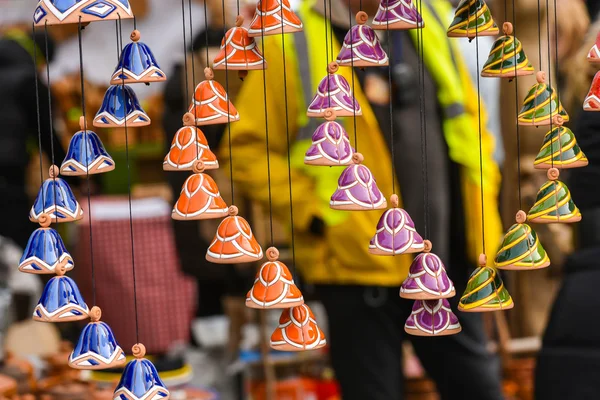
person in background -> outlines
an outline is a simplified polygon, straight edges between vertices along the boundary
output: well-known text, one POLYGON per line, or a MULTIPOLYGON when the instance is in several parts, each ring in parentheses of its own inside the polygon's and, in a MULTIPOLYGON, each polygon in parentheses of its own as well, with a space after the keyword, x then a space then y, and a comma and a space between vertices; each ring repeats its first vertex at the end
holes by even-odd
MULTIPOLYGON (((306 109, 320 80, 325 77, 328 51, 325 47, 322 2, 302 1, 299 16, 305 26, 303 32, 285 36, 287 67, 283 67, 280 35, 265 38, 264 56, 268 61, 267 80, 263 82, 262 71, 250 71, 234 103, 242 119, 231 124, 232 148, 235 165, 233 176, 237 188, 269 210, 269 182, 274 217, 290 227, 290 212, 285 114, 288 118, 291 146, 291 175, 297 268, 306 282, 313 285, 327 312, 331 360, 345 400, 398 400, 403 398, 402 349, 405 322, 411 311, 412 302, 399 298, 398 288, 407 274, 411 256, 385 257, 370 256, 367 249, 382 211, 341 212, 329 209, 329 202, 342 169, 303 165, 304 154, 311 142, 310 138, 319 120, 307 120, 306 109), (266 84, 270 159, 270 183, 267 174, 265 113, 263 107, 263 84, 266 84), (287 83, 287 110, 284 95, 284 69, 287 83)), ((456 43, 446 37, 446 29, 450 22, 451 4, 445 0, 424 0, 425 80, 423 95, 427 121, 430 235, 434 252, 442 258, 455 285, 457 294, 451 301, 454 310, 481 249, 481 220, 477 93, 456 43)), ((387 70, 376 68, 356 69, 354 94, 362 109, 362 116, 356 118, 357 146, 386 198, 392 194, 392 163, 397 173, 396 190, 402 205, 414 219, 418 231, 424 232, 423 178, 421 174, 419 84, 415 32, 392 31, 392 85, 389 89, 387 70), (395 159, 391 158, 389 98, 392 89, 395 159)), ((481 314, 457 313, 464 330, 459 335, 434 338, 409 337, 428 374, 435 380, 442 399, 503 399, 498 359, 487 350, 481 314)), ((482 120, 486 237, 488 259, 492 259, 502 235, 497 204, 499 173, 493 158, 493 140, 486 126, 486 110, 482 106, 482 120)), ((350 11, 343 1, 332 1, 333 39, 331 54, 337 54, 349 26, 349 19, 359 11, 359 1, 350 1, 350 11)), ((362 0, 362 9, 372 16, 376 13, 379 0, 362 0)), ((353 118, 338 119, 353 138, 353 118)), ((224 165, 228 159, 228 146, 222 144, 220 158, 224 165)), ((352 81, 349 68, 341 67, 338 73, 352 81)))

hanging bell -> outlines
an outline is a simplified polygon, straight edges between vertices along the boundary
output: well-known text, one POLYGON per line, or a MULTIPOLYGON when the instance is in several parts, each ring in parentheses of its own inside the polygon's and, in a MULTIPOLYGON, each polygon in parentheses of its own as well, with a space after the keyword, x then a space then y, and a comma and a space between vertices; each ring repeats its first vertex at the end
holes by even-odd
POLYGON ((219 165, 216 155, 210 150, 207 139, 202 131, 195 126, 194 115, 188 112, 184 115, 183 120, 184 127, 178 130, 173 138, 171 147, 163 162, 163 170, 168 171, 185 171, 192 170, 194 163, 198 160, 202 161, 206 170, 217 169, 219 165))
POLYGON ((94 21, 119 20, 132 19, 134 16, 128 0, 40 0, 34 12, 33 19, 35 26, 67 24, 87 24, 94 21))
POLYGON ((58 177, 58 167, 54 165, 50 167, 50 178, 45 180, 38 193, 30 212, 29 219, 33 222, 37 222, 45 226, 49 226, 49 223, 68 222, 79 220, 83 217, 83 212, 72 191, 67 183, 62 179, 58 177))
POLYGON ((303 31, 303 24, 291 8, 290 4, 288 0, 258 0, 254 16, 250 24, 248 31, 249 37, 256 37, 281 34, 282 33, 291 33, 303 31))
POLYGON ((242 16, 238 15, 236 19, 236 26, 227 31, 221 43, 220 51, 215 58, 213 64, 213 69, 218 70, 239 70, 241 79, 246 76, 248 70, 261 70, 267 68, 266 62, 260 52, 254 39, 248 35, 248 30, 242 26, 244 19, 242 16))
POLYGON ((113 85, 108 88, 104 96, 103 102, 93 121, 93 126, 102 128, 111 127, 127 127, 132 128, 150 125, 151 121, 149 117, 142 108, 133 89, 126 85, 113 85))
POLYGON ((498 27, 494 21, 487 5, 484 0, 461 0, 456 9, 454 19, 447 31, 447 37, 467 37, 471 40, 477 36, 496 36, 499 32, 498 27))
POLYGON ((447 299, 441 299, 437 300, 415 300, 411 314, 405 324, 405 332, 415 336, 442 336, 451 335, 459 333, 462 329, 457 317, 452 311, 449 303, 447 299))
POLYGON ((409 214, 403 209, 399 207, 399 199, 396 194, 392 194, 390 200, 392 207, 383 213, 377 225, 376 232, 369 244, 369 253, 376 255, 388 255, 392 256, 402 254, 412 253, 424 251, 425 247, 423 239, 416 230, 415 225, 409 214))
POLYGON ((320 349, 326 345, 326 339, 324 334, 317 324, 316 319, 311 309, 305 304, 289 308, 283 310, 279 320, 279 324, 271 336, 270 343, 271 348, 280 351, 303 351, 320 349))
POLYGON ((337 64, 341 66, 369 67, 374 66, 387 66, 389 62, 388 56, 383 49, 375 32, 370 26, 365 24, 368 20, 368 16, 365 12, 361 11, 356 14, 356 19, 357 25, 352 26, 345 37, 339 54, 336 60, 337 64))
POLYGON ((380 191, 370 170, 366 166, 362 164, 364 157, 359 153, 355 153, 353 157, 354 164, 345 168, 338 181, 338 188, 331 197, 330 204, 330 208, 340 210, 349 210, 356 211, 380 209, 387 208, 387 203, 385 198, 380 191))
POLYGON ((579 210, 573 201, 568 187, 562 182, 558 180, 559 172, 558 168, 550 168, 547 173, 548 180, 540 189, 537 194, 536 201, 528 213, 527 218, 530 222, 537 223, 571 223, 580 221, 582 217, 579 210))
POLYGON ((340 69, 338 63, 332 62, 328 65, 328 75, 321 80, 316 93, 308 107, 307 116, 313 118, 318 118, 325 117, 325 113, 327 109, 332 108, 338 117, 346 116, 358 116, 362 115, 362 109, 354 97, 350 86, 346 79, 341 75, 335 73, 340 69))
POLYGON ((372 25, 373 29, 378 30, 403 30, 424 28, 424 23, 422 17, 411 0, 381 0, 378 10, 373 20, 372 25))
POLYGON ((83 176, 107 172, 111 171, 115 169, 115 162, 107 152, 97 134, 92 131, 85 129, 85 122, 84 117, 80 117, 80 126, 81 130, 74 134, 70 141, 68 150, 65 158, 61 165, 60 174, 67 176, 83 176))
POLYGON ((494 43, 490 52, 489 57, 482 69, 481 76, 486 77, 513 78, 517 76, 534 75, 534 69, 527 57, 523 49, 521 42, 513 35, 513 25, 509 22, 505 22, 503 25, 504 36, 499 37, 494 43))
POLYGON ((584 101, 583 106, 584 111, 600 111, 600 71, 595 74, 595 75, 591 84, 590 89, 584 101))
POLYGON ((152 362, 145 358, 146 350, 143 344, 139 343, 132 346, 132 351, 135 358, 126 365, 113 395, 113 400, 168 400, 170 397, 170 392, 160 378, 156 369, 152 362))
POLYGON ((257 261, 263 258, 263 251, 253 234, 250 226, 246 220, 242 217, 238 216, 238 208, 235 206, 229 206, 229 215, 220 224, 212 242, 207 250, 206 259, 211 262, 225 264, 234 264, 257 261))
POLYGON ((87 324, 80 335, 77 345, 71 353, 68 360, 68 364, 71 368, 85 370, 95 370, 110 369, 125 364, 126 360, 125 354, 116 341, 110 327, 105 323, 100 321, 101 315, 101 311, 99 307, 94 306, 90 311, 91 322, 87 324))
POLYGON ((209 68, 205 68, 204 72, 206 80, 199 83, 195 89, 193 101, 188 111, 196 116, 196 120, 195 124, 198 126, 216 124, 223 124, 238 121, 240 117, 238 112, 228 98, 228 96, 223 86, 214 80, 214 72, 209 68))
POLYGON ((194 165, 193 174, 184 183, 180 196, 175 205, 172 212, 172 218, 176 220, 198 220, 218 218, 222 218, 228 215, 228 207, 222 198, 216 183, 209 175, 202 173, 205 170, 203 161, 197 160, 194 165))
POLYGON ((120 56, 118 64, 111 78, 110 85, 118 85, 138 83, 146 83, 166 81, 166 75, 160 68, 150 48, 144 42, 139 42, 141 35, 138 30, 134 30, 130 36, 132 43, 127 44, 123 49, 120 56))
POLYGON ((536 126, 545 125, 550 125, 552 118, 556 115, 560 115, 565 122, 569 121, 569 116, 558 99, 556 93, 553 88, 549 87, 545 82, 546 77, 545 72, 539 71, 536 76, 537 82, 529 91, 526 97, 522 108, 518 116, 518 121, 519 125, 532 125, 536 126))
POLYGON ((40 299, 33 313, 33 319, 37 321, 46 322, 67 322, 87 319, 89 310, 81 295, 77 285, 74 280, 64 275, 66 268, 60 264, 55 270, 57 275, 49 280, 45 286, 40 299))
POLYGON ((55 229, 42 227, 37 229, 31 234, 24 252, 20 260, 18 268, 21 272, 36 274, 54 274, 57 268, 64 268, 66 272, 72 270, 74 266, 73 260, 66 248, 62 239, 55 229))
POLYGON ((268 261, 263 264, 257 274, 253 285, 246 297, 246 306, 250 308, 265 309, 287 308, 299 306, 305 303, 302 294, 293 281, 293 277, 286 265, 278 260, 279 252, 274 246, 266 250, 266 253, 268 261))
POLYGON ((548 169, 554 167, 565 169, 583 167, 588 165, 588 160, 586 156, 580 148, 573 133, 569 128, 562 126, 564 119, 560 116, 556 114, 553 118, 554 128, 545 135, 542 147, 534 161, 534 168, 539 169, 548 169))
POLYGON ((425 247, 424 252, 416 256, 411 265, 407 277, 400 287, 400 297, 409 299, 422 300, 432 300, 446 298, 450 298, 455 296, 455 289, 453 283, 447 275, 445 267, 442 261, 438 256, 431 252, 431 243, 425 240, 425 247))
POLYGON ((459 302, 458 310, 464 312, 481 312, 503 310, 510 309, 514 307, 513 301, 496 269, 487 266, 487 258, 483 253, 479 257, 480 266, 472 273, 469 279, 464 293, 459 302))
POLYGON ((600 32, 599 32, 596 38, 596 40, 594 44, 588 53, 587 58, 590 63, 600 63, 600 32))
POLYGON ((520 209, 516 215, 516 224, 512 225, 506 233, 494 261, 495 268, 509 270, 531 270, 544 268, 550 266, 550 260, 535 231, 526 223, 527 217, 526 213, 520 209))
POLYGON ((325 166, 346 166, 353 164, 352 157, 355 152, 350 143, 348 135, 342 125, 335 121, 336 117, 334 109, 329 109, 324 112, 327 122, 318 126, 312 136, 312 144, 306 152, 304 159, 304 163, 308 165, 325 166))

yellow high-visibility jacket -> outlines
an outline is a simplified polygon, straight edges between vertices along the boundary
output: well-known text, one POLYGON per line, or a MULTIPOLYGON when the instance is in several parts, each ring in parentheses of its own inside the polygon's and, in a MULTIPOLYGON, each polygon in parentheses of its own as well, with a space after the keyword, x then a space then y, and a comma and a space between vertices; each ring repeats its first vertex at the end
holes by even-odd
MULTIPOLYGON (((306 1, 298 13, 304 24, 304 32, 285 36, 285 82, 281 35, 265 37, 264 52, 268 65, 266 72, 266 104, 268 127, 265 123, 263 71, 250 71, 235 101, 241 120, 231 124, 233 177, 237 189, 269 210, 269 197, 267 167, 267 128, 270 168, 271 199, 274 218, 290 226, 290 211, 288 173, 288 130, 290 146, 293 210, 297 265, 305 279, 312 283, 398 286, 405 278, 412 259, 411 254, 391 257, 369 255, 368 246, 382 211, 337 211, 329 209, 329 199, 344 168, 308 166, 303 165, 303 156, 311 140, 297 140, 298 131, 308 123, 300 62, 308 63, 313 94, 326 72, 327 62, 339 52, 340 44, 333 37, 333 51, 327 54, 324 41, 325 27, 323 16, 313 10, 306 1), (325 238, 317 238, 310 233, 309 225, 315 215, 326 221, 325 238), (296 49, 297 35, 304 35, 308 50, 308 60, 298 60, 296 49), (284 93, 284 83, 287 88, 287 105, 284 93)), ((468 257, 475 264, 482 247, 478 117, 477 94, 458 48, 446 36, 447 17, 452 14, 447 0, 429 0, 422 13, 426 26, 423 32, 425 64, 437 85, 439 106, 446 111, 443 128, 451 159, 461 166, 461 183, 463 196, 468 257)), ((391 154, 368 101, 355 76, 354 94, 364 113, 356 119, 359 152, 365 156, 364 164, 371 170, 381 191, 388 199, 392 192, 391 154)), ((483 143, 483 156, 486 245, 488 259, 492 260, 502 235, 497 200, 500 177, 497 165, 493 161, 493 138, 486 128, 485 111, 482 104, 481 124, 483 143)), ((220 150, 221 168, 229 168, 229 150, 226 130, 220 150)), ((343 123, 351 138, 354 132, 352 118, 341 118, 343 123)), ((351 67, 341 67, 338 72, 352 83, 351 67)), ((411 34, 416 41, 416 31, 411 34)), ((414 172, 420 173, 420 165, 414 172)))

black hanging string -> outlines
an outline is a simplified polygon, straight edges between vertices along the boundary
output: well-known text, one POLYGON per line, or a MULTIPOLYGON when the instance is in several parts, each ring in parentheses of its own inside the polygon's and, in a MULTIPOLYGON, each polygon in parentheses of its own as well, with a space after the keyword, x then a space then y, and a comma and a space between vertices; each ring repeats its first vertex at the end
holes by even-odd
MULTIPOLYGON (((522 210, 522 204, 521 181, 521 165, 520 142, 520 126, 517 119, 516 128, 517 154, 517 173, 518 194, 519 210, 522 210)), ((515 77, 514 79, 515 83, 515 110, 518 116, 519 104, 517 66, 517 61, 514 65, 515 77)), ((512 0, 512 8, 513 30, 514 39, 516 42, 516 19, 515 0, 512 0)), ((516 53, 515 55, 515 62, 516 60, 516 53)), ((506 9, 506 3, 505 5, 505 11, 506 9)))
POLYGON ((137 18, 135 15, 133 19, 134 30, 137 30, 137 18))
MULTIPOLYGON (((46 62, 47 90, 49 113, 50 144, 51 146, 51 161, 52 169, 55 165, 54 148, 54 131, 53 126, 52 103, 51 88, 50 75, 50 71, 49 62, 46 62)), ((57 194, 56 180, 57 176, 53 172, 52 176, 53 182, 53 191, 55 215, 55 220, 58 221, 58 215, 57 204, 56 200, 57 194)), ((48 33, 48 23, 46 19, 45 24, 45 46, 46 54, 49 54, 48 33)))
MULTIPOLYGON (((424 225, 424 236, 428 239, 430 230, 429 217, 429 198, 428 175, 428 162, 427 139, 426 109, 425 96, 425 75, 424 52, 424 47, 423 28, 417 30, 417 44, 418 66, 418 80, 420 89, 419 94, 421 149, 421 162, 423 182, 424 225)), ((422 1, 418 0, 418 12, 422 15, 423 8, 422 1)))
POLYGON ((479 152, 480 174, 480 185, 481 207, 482 238, 482 254, 486 255, 485 240, 485 227, 484 190, 483 167, 482 133, 481 120, 481 104, 480 81, 479 51, 479 43, 478 26, 476 23, 476 55, 477 87, 478 113, 478 122, 479 144, 479 152))
MULTIPOLYGON (((127 171, 128 193, 129 219, 131 247, 132 271, 133 282, 134 298, 135 326, 136 334, 136 343, 139 343, 139 327, 138 314, 137 291, 135 264, 134 235, 132 209, 132 190, 130 160, 127 121, 127 101, 125 93, 125 88, 124 71, 123 66, 121 66, 123 106, 125 111, 124 126, 125 135, 126 157, 127 171)), ((117 42, 119 47, 119 52, 122 51, 122 23, 120 14, 119 13, 117 22, 118 30, 117 42)))
POLYGON ((541 7, 540 0, 537 0, 537 9, 538 37, 539 67, 540 70, 543 70, 542 64, 542 60, 541 29, 541 7))
POLYGON ((209 67, 210 63, 209 58, 209 30, 207 12, 207 0, 204 0, 204 7, 203 5, 204 11, 205 34, 205 41, 206 61, 206 67, 209 67))
POLYGON ((331 60, 335 62, 335 58, 333 42, 334 42, 333 35, 332 11, 333 7, 332 6, 331 0, 329 0, 329 6, 328 10, 329 14, 329 40, 331 56, 331 60))
MULTIPOLYGON (((353 116, 353 125, 354 135, 355 149, 358 153, 357 123, 356 116, 356 99, 355 84, 354 61, 353 44, 353 40, 350 41, 351 57, 351 88, 352 92, 353 116)), ((351 36, 352 24, 352 13, 351 2, 352 1, 348 0, 348 8, 349 18, 350 34, 351 36)), ((332 52, 333 50, 333 42, 332 44, 332 52)), ((331 24, 331 17, 330 22, 331 24)))
MULTIPOLYGON (((194 45, 193 24, 192 7, 191 0, 188 0, 189 26, 190 33, 191 53, 192 80, 194 95, 195 95, 196 80, 195 69, 195 54, 194 45)), ((198 160, 200 157, 199 153, 198 138, 198 128, 194 126, 190 128, 194 131, 195 140, 194 138, 194 146, 196 150, 196 159, 198 160)), ((197 105, 195 101, 193 101, 194 107, 194 121, 196 117, 196 113, 197 105)), ((187 52, 187 45, 185 45, 185 29, 184 31, 184 44, 187 52)), ((186 87, 186 96, 189 100, 189 94, 187 91, 187 84, 186 87)), ((187 79, 187 64, 185 73, 187 79)))
MULTIPOLYGON (((548 85, 550 90, 554 93, 554 89, 552 86, 552 71, 551 54, 550 31, 549 6, 549 2, 550 1, 546 0, 546 16, 547 32, 548 68, 548 85)), ((553 129, 553 123, 552 100, 550 97, 550 134, 553 129)), ((554 168, 554 154, 552 141, 551 139, 550 146, 550 153, 551 167, 554 168)), ((556 111, 555 115, 559 115, 560 103, 557 103, 556 111)), ((557 143, 560 150, 560 128, 558 132, 558 139, 557 143)), ((558 101, 558 94, 557 99, 558 101)))
MULTIPOLYGON (((185 18, 185 9, 184 0, 181 0, 182 22, 183 39, 184 55, 184 64, 185 84, 185 88, 186 100, 184 104, 186 104, 189 99, 189 79, 188 75, 187 48, 186 23, 185 18)), ((196 112, 195 114, 196 109, 194 107, 194 118, 196 118, 196 112)), ((195 106, 195 101, 194 104, 195 106)))
MULTIPOLYGON (((40 111, 38 74, 37 53, 38 47, 34 42, 34 51, 33 56, 34 70, 36 105, 37 126, 38 134, 38 149, 39 153, 40 173, 40 183, 42 187, 44 182, 43 171, 43 156, 42 143, 41 126, 40 111)), ((41 190, 42 198, 42 203, 45 204, 45 195, 44 190, 41 190)), ((32 30, 35 35, 35 23, 32 23, 32 30)))
MULTIPOLYGON (((390 32, 389 23, 389 17, 386 21, 387 49, 388 57, 388 79, 389 101, 389 112, 390 134, 391 163, 392 181, 392 193, 396 194, 395 191, 395 181, 396 177, 395 162, 394 132, 393 102, 392 77, 392 67, 394 64, 392 58, 391 36, 390 32)), ((396 255, 395 252, 392 254, 396 255)))
MULTIPOLYGON (((233 168, 232 146, 231 129, 231 116, 230 112, 229 89, 228 59, 229 53, 228 55, 226 44, 225 46, 225 77, 226 85, 227 107, 227 112, 228 124, 227 122, 228 134, 229 164, 230 181, 231 195, 231 204, 234 205, 234 191, 233 168)), ((224 40, 226 41, 227 30, 226 19, 225 4, 225 0, 222 0, 222 14, 223 24, 224 40)))
POLYGON ((327 4, 327 0, 323 0, 324 10, 324 22, 325 44, 325 48, 327 68, 327 87, 328 103, 328 107, 331 107, 332 105, 330 89, 329 72, 329 42, 328 23, 327 12, 328 8, 327 4))
MULTIPOLYGON (((90 232, 89 236, 90 242, 91 277, 92 286, 93 304, 96 305, 96 284, 94 263, 93 244, 92 214, 91 209, 91 196, 89 168, 89 164, 86 165, 87 196, 89 227, 90 232)), ((81 94, 81 105, 82 109, 84 137, 88 137, 86 114, 85 92, 83 60, 82 32, 83 28, 81 21, 82 17, 80 15, 78 26, 78 38, 79 52, 80 72, 81 94)), ((85 157, 86 163, 88 163, 88 146, 86 142, 85 149, 85 157)))

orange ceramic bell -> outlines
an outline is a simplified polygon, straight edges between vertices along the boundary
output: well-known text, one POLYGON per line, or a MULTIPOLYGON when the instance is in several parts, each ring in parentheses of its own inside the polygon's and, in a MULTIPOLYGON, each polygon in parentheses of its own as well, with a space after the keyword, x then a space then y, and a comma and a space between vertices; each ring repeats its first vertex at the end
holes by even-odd
POLYGON ((172 218, 176 220, 197 220, 219 218, 227 217, 228 211, 228 207, 220 194, 216 183, 210 176, 203 173, 204 169, 204 163, 198 159, 193 167, 194 175, 190 176, 184 184, 179 198, 174 207, 172 214, 172 218))
POLYGON ((303 24, 291 8, 290 4, 288 0, 258 0, 255 14, 250 24, 248 31, 250 37, 256 37, 279 34, 286 33, 300 32, 303 28, 303 24))
POLYGON ((253 262, 262 259, 263 253, 261 246, 256 240, 248 223, 243 217, 238 216, 238 208, 234 206, 229 206, 229 216, 224 219, 220 224, 214 239, 207 250, 206 259, 212 263, 235 264, 245 262, 253 262))
POLYGON ((195 89, 193 101, 189 110, 195 117, 197 126, 216 124, 221 124, 238 121, 240 117, 238 112, 230 101, 224 87, 214 80, 214 72, 209 68, 205 68, 204 72, 206 80, 199 83, 195 89))
POLYGON ((295 307, 304 304, 304 300, 300 291, 294 283, 292 275, 286 265, 278 260, 279 252, 274 246, 266 250, 268 261, 262 265, 257 275, 254 283, 251 289, 246 296, 246 306, 250 308, 266 309, 295 307))
POLYGON ((194 126, 194 115, 190 113, 186 113, 183 118, 184 127, 178 130, 173 139, 171 147, 163 162, 163 170, 168 171, 183 171, 192 170, 194 164, 197 160, 201 160, 204 164, 205 169, 217 169, 219 166, 216 156, 210 149, 206 138, 201 130, 194 126))
MULTIPOLYGON (((261 70, 266 68, 266 62, 260 52, 254 39, 248 35, 248 30, 242 26, 243 22, 243 17, 239 15, 236 19, 236 27, 229 29, 226 33, 221 43, 220 51, 214 60, 213 67, 216 70, 239 70, 243 71, 252 70, 261 70)), ((241 74, 240 77, 246 76, 241 74)))
POLYGON ((589 91, 584 101, 583 108, 586 111, 600 111, 600 72, 597 72, 594 77, 589 91))
POLYGON ((595 43, 588 53, 588 54, 587 58, 590 63, 600 63, 600 32, 599 32, 596 39, 595 43))
POLYGON ((283 310, 279 320, 279 325, 275 330, 271 336, 270 345, 273 349, 281 351, 298 351, 313 350, 321 348, 326 345, 326 339, 324 333, 319 327, 311 310, 305 303, 301 305, 283 310))

